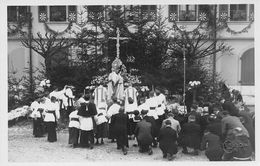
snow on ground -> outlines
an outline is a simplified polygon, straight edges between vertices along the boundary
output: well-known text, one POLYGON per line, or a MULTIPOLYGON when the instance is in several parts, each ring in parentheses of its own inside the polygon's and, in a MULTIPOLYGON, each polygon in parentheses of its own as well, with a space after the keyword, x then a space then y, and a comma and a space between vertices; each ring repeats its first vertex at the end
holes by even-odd
MULTIPOLYGON (((162 158, 162 154, 159 147, 153 149, 154 154, 150 156, 146 153, 142 154, 138 152, 138 147, 133 147, 134 141, 130 140, 128 153, 125 157, 121 151, 116 149, 116 143, 110 143, 110 140, 105 139, 105 144, 103 145, 95 146, 93 150, 82 148, 76 148, 74 149, 68 145, 68 130, 63 130, 58 132, 58 141, 53 143, 47 142, 46 136, 41 138, 34 138, 32 134, 32 127, 31 122, 27 121, 28 122, 21 122, 13 126, 8 128, 8 161, 11 162, 78 162, 101 161, 158 161, 162 162, 163 161, 168 162, 167 160, 162 158)), ((199 156, 184 155, 181 151, 181 147, 176 157, 173 161, 209 161, 204 154, 204 152, 200 152, 199 156)))

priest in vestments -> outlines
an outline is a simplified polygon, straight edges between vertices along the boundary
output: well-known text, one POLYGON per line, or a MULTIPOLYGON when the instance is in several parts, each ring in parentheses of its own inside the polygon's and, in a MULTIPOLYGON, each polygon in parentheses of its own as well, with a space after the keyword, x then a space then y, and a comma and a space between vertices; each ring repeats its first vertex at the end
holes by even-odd
POLYGON ((115 70, 113 68, 112 71, 109 75, 108 78, 108 82, 107 97, 108 101, 111 102, 112 100, 112 96, 115 95, 116 85, 118 81, 118 77, 119 78, 115 70))
POLYGON ((124 97, 124 88, 123 77, 121 75, 121 71, 119 71, 118 75, 117 73, 118 81, 116 86, 115 95, 118 101, 123 101, 124 97))

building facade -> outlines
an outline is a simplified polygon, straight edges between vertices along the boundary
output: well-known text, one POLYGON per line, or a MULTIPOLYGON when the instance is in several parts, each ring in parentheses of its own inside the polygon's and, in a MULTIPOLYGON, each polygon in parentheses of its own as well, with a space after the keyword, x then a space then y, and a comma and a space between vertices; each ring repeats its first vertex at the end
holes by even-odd
MULTIPOLYGON (((216 71, 226 83, 228 86, 240 90, 248 105, 253 105, 255 80, 254 57, 254 4, 218 4, 214 5, 186 4, 173 4, 169 5, 121 5, 125 13, 125 17, 132 20, 137 19, 137 12, 141 12, 143 17, 151 21, 155 21, 160 9, 162 16, 168 19, 167 24, 172 27, 174 21, 179 26, 185 26, 187 31, 190 31, 197 27, 199 23, 208 16, 204 12, 210 7, 215 7, 215 15, 219 20, 221 19, 225 20, 225 28, 217 33, 216 37, 224 41, 233 48, 232 55, 225 55, 225 53, 219 53, 216 57, 214 66, 216 71)), ((42 57, 36 53, 24 47, 19 40, 18 31, 15 25, 29 13, 32 15, 32 26, 31 31, 35 37, 38 31, 43 34, 48 31, 54 31, 63 34, 67 37, 73 37, 71 33, 69 33, 69 26, 82 19, 82 18, 88 21, 98 18, 109 22, 110 16, 106 9, 113 7, 111 6, 105 6, 107 7, 101 6, 8 6, 8 72, 16 75, 16 77, 20 77, 24 75, 24 68, 29 67, 30 63, 35 67, 40 67, 40 64, 44 61, 42 57), (85 14, 79 15, 83 10, 85 14)), ((29 28, 28 23, 19 28, 27 32, 29 28)))

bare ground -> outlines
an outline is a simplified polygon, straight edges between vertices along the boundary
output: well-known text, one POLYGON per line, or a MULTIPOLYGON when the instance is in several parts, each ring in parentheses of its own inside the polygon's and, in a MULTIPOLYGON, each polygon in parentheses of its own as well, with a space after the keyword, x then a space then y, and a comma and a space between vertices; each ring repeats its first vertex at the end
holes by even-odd
MULTIPOLYGON (((105 139, 105 144, 103 145, 96 146, 91 151, 90 149, 76 148, 74 149, 68 145, 68 130, 62 130, 57 133, 58 137, 58 141, 53 143, 48 143, 46 136, 41 138, 34 138, 32 134, 32 126, 30 121, 26 121, 24 122, 20 122, 13 126, 8 128, 8 161, 11 162, 72 162, 105 161, 166 161, 168 160, 162 158, 162 154, 159 148, 153 148, 153 155, 149 156, 147 153, 141 154, 138 151, 138 147, 133 147, 134 141, 130 139, 128 153, 125 157, 121 151, 116 149, 116 143, 110 143, 109 140, 105 139)), ((199 156, 192 156, 183 154, 180 148, 174 161, 209 161, 204 154, 204 152, 200 152, 199 156)))

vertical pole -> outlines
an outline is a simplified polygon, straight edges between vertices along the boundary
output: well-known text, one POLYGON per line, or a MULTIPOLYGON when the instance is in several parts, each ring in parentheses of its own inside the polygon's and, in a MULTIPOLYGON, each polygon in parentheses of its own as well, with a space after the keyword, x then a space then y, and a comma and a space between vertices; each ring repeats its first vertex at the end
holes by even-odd
POLYGON ((29 80, 30 84, 29 91, 30 95, 32 98, 33 100, 33 91, 34 93, 33 86, 33 62, 31 45, 32 45, 32 16, 30 6, 28 9, 28 17, 27 15, 28 23, 28 29, 29 45, 30 45, 29 48, 29 80))
MULTIPOLYGON (((214 50, 215 52, 216 48, 216 34, 217 36, 216 32, 217 34, 216 30, 217 32, 216 27, 216 15, 217 9, 216 11, 217 5, 214 5, 214 18, 213 33, 213 38, 214 46, 214 50)), ((215 93, 215 87, 216 71, 216 53, 214 52, 213 56, 213 70, 212 77, 213 89, 213 93, 215 93)))
POLYGON ((185 88, 186 90, 186 84, 185 86, 186 82, 186 58, 185 51, 185 47, 183 44, 183 58, 184 72, 183 70, 184 74, 183 87, 183 97, 184 111, 186 109, 185 106, 186 106, 185 103, 185 99, 186 95, 185 97, 186 93, 185 95, 186 92, 185 88))

